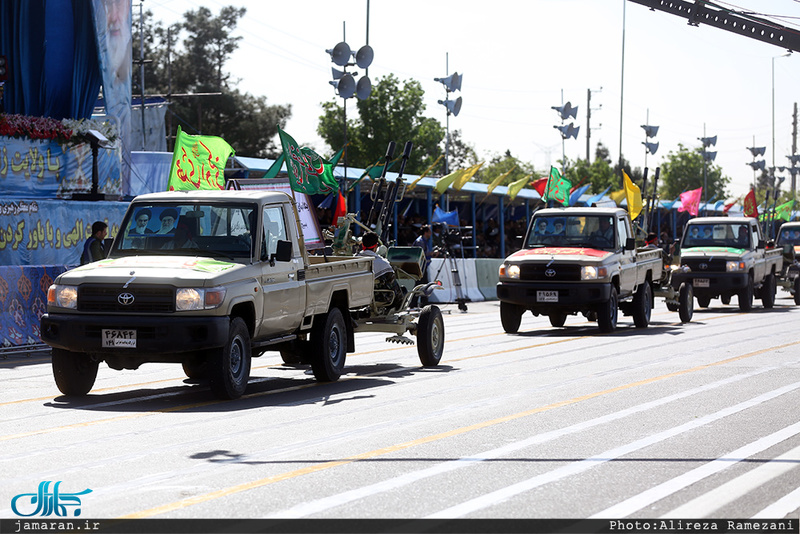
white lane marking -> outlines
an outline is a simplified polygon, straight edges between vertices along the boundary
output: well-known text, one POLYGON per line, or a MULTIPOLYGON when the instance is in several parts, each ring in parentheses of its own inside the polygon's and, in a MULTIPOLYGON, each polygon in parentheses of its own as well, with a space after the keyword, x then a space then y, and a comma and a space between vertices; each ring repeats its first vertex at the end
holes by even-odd
POLYGON ((612 449, 578 462, 574 462, 557 469, 539 475, 437 512, 426 517, 435 519, 463 517, 468 514, 502 502, 515 496, 535 488, 591 469, 612 460, 666 440, 758 405, 800 388, 800 381, 791 384, 686 423, 612 449))
POLYGON ((294 506, 288 509, 268 515, 269 518, 299 518, 311 515, 357 500, 402 487, 417 481, 468 466, 489 459, 496 458, 523 448, 553 440, 564 436, 582 431, 685 398, 755 376, 762 373, 776 369, 776 367, 769 367, 737 375, 629 408, 591 420, 530 437, 524 440, 486 451, 476 455, 446 462, 424 469, 404 474, 394 478, 294 506))
POLYGON ((800 508, 800 488, 798 488, 783 497, 777 501, 753 516, 752 519, 759 519, 782 518, 800 508))
MULTIPOLYGON (((657 501, 675 493, 701 480, 726 469, 751 456, 800 433, 800 423, 796 423, 737 449, 714 460, 654 487, 591 516, 593 518, 625 517, 657 501)), ((783 472, 796 466, 794 463, 773 464, 783 457, 779 457, 774 460, 724 484, 713 490, 669 512, 662 517, 669 518, 706 517, 715 511, 783 472), (774 475, 767 474, 777 470, 774 475)), ((797 459, 800 452, 800 447, 784 455, 789 459, 797 459)))

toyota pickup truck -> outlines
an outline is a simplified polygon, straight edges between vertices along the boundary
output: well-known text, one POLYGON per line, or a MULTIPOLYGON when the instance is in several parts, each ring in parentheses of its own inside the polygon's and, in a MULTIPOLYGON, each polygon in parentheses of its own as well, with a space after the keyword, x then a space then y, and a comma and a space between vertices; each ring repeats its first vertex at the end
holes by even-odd
POLYGON ((252 358, 267 350, 287 351, 301 347, 310 361, 316 379, 323 381, 337 380, 342 372, 346 353, 354 351, 354 324, 350 312, 373 304, 372 257, 316 257, 307 253, 294 199, 284 192, 240 190, 153 193, 136 197, 130 205, 107 258, 63 273, 48 290, 47 313, 41 318, 41 338, 52 347, 52 367, 57 386, 65 395, 85 395, 93 388, 100 361, 117 370, 135 369, 147 362, 179 362, 189 378, 209 378, 211 389, 219 398, 232 399, 242 396, 248 382, 252 358))
POLYGON ((756 218, 740 217, 696 217, 687 222, 676 254, 678 264, 683 268, 672 275, 673 289, 685 281, 692 285, 697 304, 703 308, 708 307, 712 299, 720 298, 723 304, 729 304, 732 296, 737 295, 739 309, 746 312, 752 309, 755 295, 761 299, 764 308, 772 308, 775 300, 777 276, 782 271, 783 261, 782 249, 767 249, 756 218))
POLYGON ((508 333, 518 332, 523 313, 529 309, 535 316, 547 315, 552 326, 562 327, 568 315, 581 313, 591 320, 596 320, 602 333, 616 330, 619 309, 626 315, 632 315, 636 326, 642 328, 649 325, 653 301, 653 283, 662 277, 663 266, 661 249, 637 249, 627 211, 617 208, 586 207, 582 208, 547 208, 536 211, 525 236, 523 249, 509 256, 500 267, 497 291, 503 328, 508 333))

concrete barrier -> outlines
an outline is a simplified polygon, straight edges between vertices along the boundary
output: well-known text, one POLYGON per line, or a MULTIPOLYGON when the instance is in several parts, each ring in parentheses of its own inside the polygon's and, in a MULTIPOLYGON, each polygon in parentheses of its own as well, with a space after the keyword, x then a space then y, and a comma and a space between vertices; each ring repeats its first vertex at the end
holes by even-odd
POLYGON ((430 302, 447 303, 456 302, 459 297, 459 290, 456 286, 454 269, 457 269, 460 282, 460 296, 474 302, 496 299, 496 285, 498 281, 498 269, 503 259, 487 259, 459 258, 453 259, 433 258, 428 268, 428 280, 436 278, 440 280, 444 289, 435 291, 430 298, 430 302))

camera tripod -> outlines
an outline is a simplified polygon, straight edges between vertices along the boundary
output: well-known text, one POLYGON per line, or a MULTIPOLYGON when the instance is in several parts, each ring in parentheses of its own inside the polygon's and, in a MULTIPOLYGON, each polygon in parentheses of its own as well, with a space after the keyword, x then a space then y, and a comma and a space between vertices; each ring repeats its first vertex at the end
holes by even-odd
MULTIPOLYGON (((448 264, 452 275, 453 285, 456 292, 456 297, 455 301, 458 305, 458 309, 463 312, 467 312, 467 306, 466 304, 470 299, 464 295, 462 287, 460 274, 458 269, 457 260, 452 253, 448 244, 444 248, 440 249, 444 252, 445 256, 433 280, 438 280, 441 272, 445 265, 448 264)), ((462 250, 462 260, 463 258, 463 248, 462 250)))

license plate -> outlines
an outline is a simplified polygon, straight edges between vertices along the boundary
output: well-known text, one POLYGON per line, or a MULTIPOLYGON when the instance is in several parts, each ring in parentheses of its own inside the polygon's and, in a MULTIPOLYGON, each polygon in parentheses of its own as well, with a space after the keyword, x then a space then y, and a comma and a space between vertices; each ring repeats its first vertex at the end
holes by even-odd
POLYGON ((539 290, 541 291, 537 291, 537 302, 558 302, 558 291, 554 290, 548 291, 543 291, 539 290))
POLYGON ((695 287, 708 288, 710 284, 710 282, 708 278, 695 278, 693 282, 693 283, 695 287))
POLYGON ((111 347, 136 348, 137 344, 136 333, 136 329, 102 329, 102 348, 111 347))

